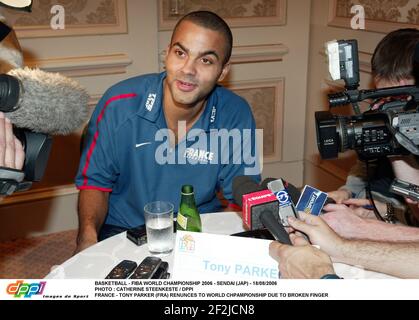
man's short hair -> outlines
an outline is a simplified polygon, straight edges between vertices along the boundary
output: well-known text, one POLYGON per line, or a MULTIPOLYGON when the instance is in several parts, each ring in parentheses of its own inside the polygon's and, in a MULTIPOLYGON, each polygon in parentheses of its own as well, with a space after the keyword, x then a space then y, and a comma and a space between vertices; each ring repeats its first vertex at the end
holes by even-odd
POLYGON ((233 38, 231 30, 227 23, 219 16, 213 12, 207 11, 194 11, 183 16, 177 23, 173 31, 172 36, 171 42, 173 41, 173 37, 179 26, 183 21, 189 21, 195 24, 208 29, 219 32, 224 36, 225 40, 225 54, 223 64, 227 63, 231 57, 233 42, 233 38))
POLYGON ((411 28, 404 29, 399 29, 388 34, 380 41, 375 50, 371 62, 373 75, 378 78, 393 81, 399 81, 405 79, 418 79, 418 62, 415 61, 415 51, 419 49, 419 30, 411 28))

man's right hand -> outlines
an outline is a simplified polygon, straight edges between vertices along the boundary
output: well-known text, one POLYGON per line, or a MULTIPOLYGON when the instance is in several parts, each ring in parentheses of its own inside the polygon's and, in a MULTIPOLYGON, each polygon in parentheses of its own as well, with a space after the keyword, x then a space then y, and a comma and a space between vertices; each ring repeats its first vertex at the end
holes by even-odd
POLYGON ((77 246, 73 254, 73 255, 77 254, 82 251, 95 244, 98 242, 96 233, 91 235, 79 235, 79 237, 77 239, 77 246))
POLYGON ((77 240, 77 247, 74 253, 74 255, 98 242, 98 233, 105 220, 108 209, 108 202, 109 194, 110 193, 92 189, 94 190, 81 190, 79 196, 79 228, 77 240))

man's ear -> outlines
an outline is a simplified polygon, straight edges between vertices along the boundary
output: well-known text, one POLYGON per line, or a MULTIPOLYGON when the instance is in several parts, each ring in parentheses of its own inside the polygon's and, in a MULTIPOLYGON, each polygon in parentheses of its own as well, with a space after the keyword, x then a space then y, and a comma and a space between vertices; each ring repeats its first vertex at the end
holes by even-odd
POLYGON ((226 77, 229 72, 231 67, 231 64, 230 59, 228 62, 224 64, 222 71, 218 79, 218 83, 219 82, 223 81, 225 77, 226 77))

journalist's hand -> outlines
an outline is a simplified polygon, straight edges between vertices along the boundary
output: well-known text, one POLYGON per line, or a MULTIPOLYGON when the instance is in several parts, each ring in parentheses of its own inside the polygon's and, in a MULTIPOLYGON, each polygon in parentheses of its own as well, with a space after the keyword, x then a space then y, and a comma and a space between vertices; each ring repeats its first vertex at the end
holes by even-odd
POLYGON ((326 274, 330 274, 335 273, 333 267, 330 257, 324 252, 312 246, 303 238, 293 234, 289 236, 294 245, 294 246, 285 245, 275 241, 270 244, 269 251, 272 258, 279 262, 278 267, 281 277, 281 278, 296 279, 317 279, 326 274))
POLYGON ((344 240, 335 233, 320 217, 313 215, 307 214, 303 212, 299 212, 300 219, 290 218, 288 220, 292 228, 305 234, 308 236, 312 244, 319 246, 320 249, 324 251, 333 258, 337 258, 339 255, 341 244, 343 246, 344 240))

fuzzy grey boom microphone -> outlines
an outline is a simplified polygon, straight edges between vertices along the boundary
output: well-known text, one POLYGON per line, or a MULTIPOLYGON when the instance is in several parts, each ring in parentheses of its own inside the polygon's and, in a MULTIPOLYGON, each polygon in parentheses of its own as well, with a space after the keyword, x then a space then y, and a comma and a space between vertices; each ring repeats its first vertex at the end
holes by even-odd
POLYGON ((6 112, 7 116, 16 127, 30 130, 34 132, 55 135, 66 135, 80 128, 86 122, 88 115, 88 104, 89 96, 87 92, 75 81, 57 73, 51 73, 42 71, 38 69, 23 68, 10 70, 7 75, 0 75, 0 111, 6 112))

